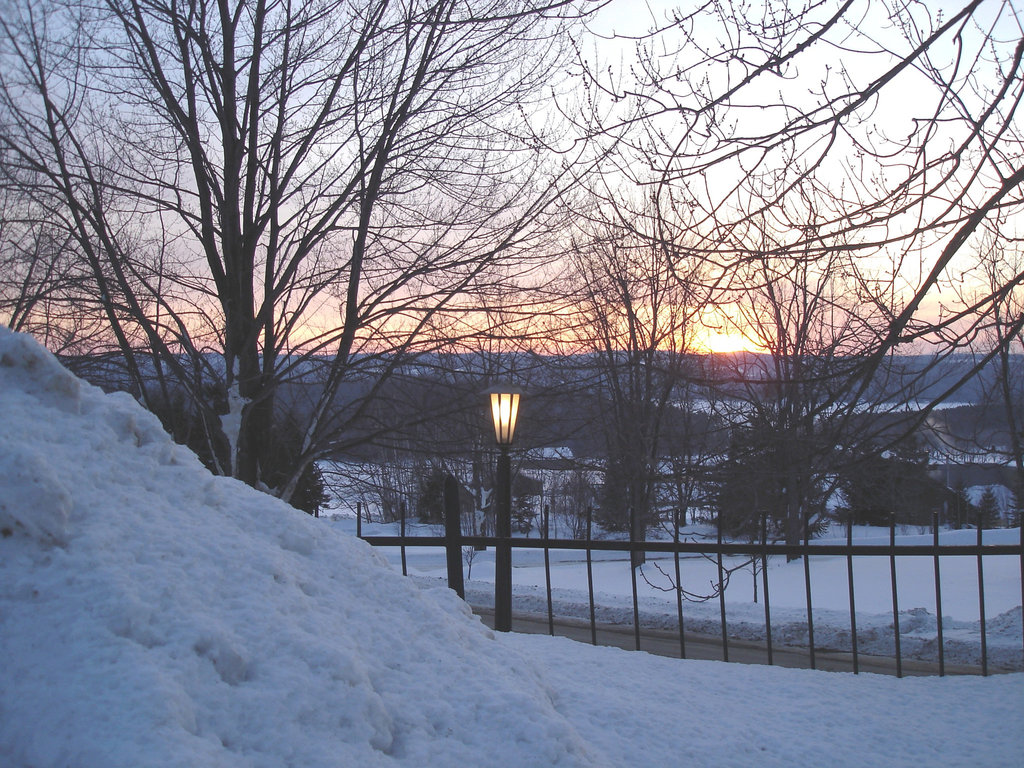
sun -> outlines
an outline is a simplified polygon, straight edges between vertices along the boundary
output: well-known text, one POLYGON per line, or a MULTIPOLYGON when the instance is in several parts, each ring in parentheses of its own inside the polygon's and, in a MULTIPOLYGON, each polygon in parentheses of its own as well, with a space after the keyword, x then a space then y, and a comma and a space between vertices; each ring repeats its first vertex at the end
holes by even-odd
POLYGON ((757 350, 757 345, 741 333, 737 331, 722 333, 709 331, 699 342, 698 346, 710 353, 716 354, 725 353, 731 353, 743 351, 753 351, 757 350))

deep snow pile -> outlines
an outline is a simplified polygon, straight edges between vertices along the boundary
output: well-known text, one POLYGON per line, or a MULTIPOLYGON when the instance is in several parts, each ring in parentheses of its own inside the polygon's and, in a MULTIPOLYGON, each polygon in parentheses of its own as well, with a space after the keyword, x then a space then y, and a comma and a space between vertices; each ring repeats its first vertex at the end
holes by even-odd
POLYGON ((155 419, 126 395, 107 395, 73 377, 33 340, 0 329, 0 531, 0 766, 208 766, 429 765, 492 764, 579 765, 593 760, 581 737, 551 705, 550 692, 527 662, 516 661, 517 675, 507 674, 507 654, 449 590, 421 590, 376 560, 369 547, 234 481, 209 475, 190 451, 172 443, 155 419))
POLYGON ((495 637, 446 589, 420 588, 385 565, 366 545, 233 480, 212 477, 187 450, 171 443, 156 420, 125 395, 105 395, 71 376, 35 342, 0 328, 0 765, 11 768, 153 766, 453 766, 648 765, 791 766, 804 764, 1017 766, 1024 742, 1016 717, 1024 707, 1024 677, 906 680, 655 658, 542 637, 495 637))

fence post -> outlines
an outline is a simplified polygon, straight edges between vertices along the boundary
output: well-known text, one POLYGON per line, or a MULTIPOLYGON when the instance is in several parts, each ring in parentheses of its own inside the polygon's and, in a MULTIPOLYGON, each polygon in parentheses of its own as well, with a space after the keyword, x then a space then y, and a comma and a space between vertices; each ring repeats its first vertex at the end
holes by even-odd
POLYGON ((462 565, 462 555, 461 516, 459 498, 459 485, 454 475, 448 474, 445 479, 444 486, 444 522, 445 526, 447 571, 449 587, 457 593, 459 597, 465 599, 465 592, 462 565))
POLYGON ((635 510, 632 506, 629 511, 630 541, 631 569, 630 567, 631 579, 635 650, 640 651, 641 635, 639 620, 638 595, 636 569, 645 563, 639 556, 641 554, 634 549, 635 542, 636 520, 635 510))
POLYGON ((761 561, 763 592, 766 634, 767 661, 769 665, 773 665, 773 645, 770 600, 767 546, 767 509, 763 509, 761 517, 761 542, 762 548, 761 561))
POLYGON ((851 644, 853 668, 854 674, 859 674, 858 643, 854 577, 853 554, 853 535, 852 530, 854 523, 854 512, 850 509, 847 530, 847 554, 846 552, 851 632, 851 644))
POLYGON ((812 594, 810 568, 810 552, 809 537, 810 533, 809 526, 809 509, 805 506, 803 510, 803 527, 804 531, 803 552, 803 561, 805 581, 805 590, 807 617, 809 658, 811 670, 816 669, 816 658, 815 651, 812 594))
POLYGON ((592 506, 588 505, 587 510, 586 533, 587 548, 586 549, 586 559, 588 586, 589 604, 589 614, 592 645, 597 645, 596 636, 595 599, 594 595, 592 553, 591 547, 592 539, 592 523, 593 513, 592 506))
POLYGON ((549 505, 545 504, 543 507, 543 536, 545 540, 544 554, 545 579, 549 632, 551 636, 555 635, 553 613, 553 606, 550 565, 550 557, 549 530, 550 514, 549 505))
POLYGON ((722 549, 723 541, 721 514, 716 514, 717 539, 716 558, 717 564, 719 601, 722 645, 723 649, 723 661, 729 662, 729 652, 725 592, 723 560, 723 553, 722 549))
POLYGON ((935 595, 937 642, 939 675, 943 677, 945 673, 944 656, 944 643, 942 613, 941 581, 939 547, 939 512, 934 509, 932 519, 934 555, 933 560, 935 595))
POLYGON ((404 540, 406 536, 406 508, 404 500, 399 506, 400 514, 400 535, 402 542, 400 547, 402 571, 403 577, 408 575, 406 551, 404 540))
POLYGON ((901 631, 900 628, 897 577, 896 555, 895 551, 896 525, 895 512, 890 512, 890 575, 892 595, 894 642, 896 661, 896 673, 898 678, 902 678, 901 631))
MULTIPOLYGON (((683 592, 681 574, 679 542, 680 544, 680 511, 677 505, 674 515, 674 531, 673 540, 675 547, 674 556, 677 614, 679 637, 680 658, 686 659, 685 639, 683 613, 683 592)), ((685 512, 683 516, 685 526, 685 512)))
POLYGON ((978 549, 977 560, 979 603, 979 610, 981 650, 981 667, 983 676, 988 676, 987 632, 983 564, 983 553, 981 548, 983 543, 983 522, 979 511, 977 517, 977 545, 978 549))

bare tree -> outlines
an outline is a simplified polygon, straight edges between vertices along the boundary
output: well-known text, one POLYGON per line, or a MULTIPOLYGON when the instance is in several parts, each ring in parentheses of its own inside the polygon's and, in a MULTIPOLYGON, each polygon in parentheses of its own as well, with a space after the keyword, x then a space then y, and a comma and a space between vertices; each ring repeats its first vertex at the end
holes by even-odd
POLYGON ((606 210, 594 213, 592 227, 570 258, 579 306, 579 325, 573 330, 572 343, 589 363, 606 450, 604 470, 605 479, 599 519, 607 528, 625 530, 633 520, 633 535, 643 540, 646 530, 658 520, 665 429, 676 411, 687 407, 680 399, 695 368, 691 336, 701 309, 698 275, 680 276, 684 268, 681 243, 659 238, 660 212, 649 208, 637 216, 610 198, 606 210))
POLYGON ((744 490, 738 510, 734 491, 728 494, 733 529, 751 526, 758 536, 763 514, 772 522, 772 534, 780 533, 788 544, 796 544, 824 512, 833 476, 846 451, 864 438, 855 432, 854 423, 864 429, 866 410, 875 410, 878 403, 852 398, 850 385, 873 350, 885 319, 881 312, 858 294, 862 276, 841 238, 823 244, 812 240, 818 218, 813 208, 796 217, 781 205, 759 219, 750 219, 733 231, 739 265, 730 277, 729 303, 722 306, 722 317, 749 337, 763 353, 734 357, 731 393, 736 406, 729 419, 735 430, 746 434, 733 440, 731 454, 735 478, 724 487, 744 490), (788 223, 795 219, 804 223, 796 230, 788 223), (810 255, 812 248, 820 249, 820 255, 810 255))
MULTIPOLYGON (((946 386, 916 403, 929 373, 956 351, 972 350, 1001 298, 1021 284, 1024 275, 1012 269, 959 304, 944 299, 952 281, 969 268, 974 244, 987 228, 998 226, 1007 243, 1021 242, 1016 221, 1024 206, 1024 166, 1018 112, 1024 89, 1024 32, 1014 3, 970 1, 940 12, 925 2, 737 3, 727 1, 674 12, 633 41, 637 65, 583 66, 582 77, 593 108, 577 121, 607 148, 605 171, 646 190, 660 212, 665 231, 687 244, 684 265, 702 261, 702 285, 717 284, 724 292, 709 296, 719 323, 734 323, 768 354, 747 360, 732 377, 747 394, 741 421, 760 418, 776 441, 771 476, 782 478, 778 502, 789 540, 795 539, 831 455, 850 444, 869 410, 884 410, 883 395, 915 404, 885 439, 895 440, 928 418, 929 412, 1001 352, 1022 328, 1019 322, 1005 326, 1002 339, 980 351, 977 361, 946 386), (897 376, 891 364, 900 351, 932 354, 932 361, 897 376)), ((688 286, 688 267, 679 277, 688 286)))
POLYGON ((580 540, 586 537, 590 517, 597 497, 589 472, 577 466, 571 470, 560 473, 549 492, 551 503, 550 513, 556 522, 554 538, 563 537, 580 540))
POLYGON ((639 64, 629 71, 591 67, 583 74, 593 103, 605 105, 601 117, 580 123, 606 141, 614 172, 648 188, 660 204, 677 212, 665 221, 687 231, 689 247, 724 275, 743 273, 760 252, 760 242, 737 249, 733 233, 768 216, 795 235, 786 244, 788 251, 827 267, 837 246, 848 252, 868 279, 861 287, 878 309, 879 323, 847 399, 869 397, 877 374, 897 348, 948 354, 968 348, 983 321, 983 309, 1023 278, 1020 274, 1005 275, 1006 283, 982 293, 974 303, 936 308, 950 277, 963 269, 983 226, 999 217, 1009 242, 1019 242, 1020 233, 1012 223, 1024 204, 1021 136, 1017 116, 1023 89, 1024 34, 1013 2, 964 2, 951 11, 936 11, 926 2, 858 2, 794 4, 768 1, 754 5, 727 2, 702 5, 687 15, 677 13, 636 42, 639 64))
POLYGON ((542 236, 548 203, 571 178, 570 161, 549 165, 532 112, 561 55, 565 29, 582 12, 569 0, 494 0, 478 3, 432 0, 399 4, 376 0, 295 4, 283 0, 166 6, 139 0, 107 0, 93 6, 22 0, 0 19, 0 144, 5 182, 42 208, 88 270, 93 300, 111 339, 119 345, 139 396, 147 400, 153 375, 185 392, 205 427, 212 466, 289 499, 312 462, 346 445, 347 428, 404 358, 430 345, 425 327, 439 312, 466 312, 479 306, 478 292, 515 273, 542 236), (283 386, 305 394, 291 409, 300 437, 284 467, 274 440, 283 386), (337 393, 349 381, 360 382, 361 396, 342 407, 337 393))
POLYGON ((67 234, 46 223, 41 211, 14 190, 0 185, 0 321, 15 331, 32 333, 57 354, 71 354, 84 351, 96 337, 98 330, 95 315, 81 310, 86 294, 87 277, 76 262, 67 234))
POLYGON ((1014 491, 1019 496, 1024 490, 1024 372, 1021 355, 1024 351, 1024 335, 1021 330, 1024 319, 1024 288, 1018 284, 1017 275, 1024 271, 1024 257, 1019 251, 1009 252, 995 231, 979 245, 978 264, 985 277, 981 290, 991 292, 992 300, 987 302, 989 317, 984 329, 984 352, 997 351, 985 378, 987 401, 1000 407, 1005 422, 1006 458, 1013 465, 1016 477, 1014 491))

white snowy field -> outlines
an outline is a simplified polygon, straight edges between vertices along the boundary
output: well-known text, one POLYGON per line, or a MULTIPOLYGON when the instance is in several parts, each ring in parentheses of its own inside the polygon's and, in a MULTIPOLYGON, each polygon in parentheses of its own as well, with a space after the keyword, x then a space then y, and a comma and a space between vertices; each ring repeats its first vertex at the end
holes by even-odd
POLYGON ((0 743, 0 765, 13 768, 107 768, 147 766, 603 766, 633 765, 805 766, 1019 765, 1024 737, 1016 718, 1024 705, 1024 676, 903 679, 666 659, 535 636, 498 636, 486 629, 448 589, 417 586, 352 536, 232 480, 211 476, 187 450, 170 442, 155 419, 125 395, 105 395, 71 376, 33 340, 0 328, 0 743))
MULTIPOLYGON (((1021 616, 1021 562, 1018 556, 1001 555, 983 557, 987 658, 989 669, 1024 671, 1024 623, 1021 616)), ((972 556, 941 556, 940 563, 944 657, 947 662, 977 666, 982 662, 977 558, 972 556)), ((899 556, 896 560, 902 658, 938 661, 934 562, 931 556, 899 556)), ((858 556, 853 558, 858 652, 883 656, 895 656, 890 562, 888 556, 858 556)), ((850 652, 852 647, 848 573, 846 556, 812 556, 810 563, 815 648, 850 652)), ((804 562, 770 558, 768 573, 773 644, 807 647, 808 635, 804 562)), ((633 623, 632 586, 627 553, 594 551, 592 571, 597 621, 628 625, 633 623)), ((673 556, 651 553, 637 581, 641 626, 653 629, 678 630, 673 556)), ((715 636, 721 632, 720 605, 714 589, 718 579, 717 562, 692 554, 680 558, 681 582, 688 592, 711 599, 683 601, 685 630, 715 636)), ((730 638, 763 642, 766 636, 763 580, 759 570, 756 580, 758 602, 754 603, 754 576, 749 566, 733 571, 726 589, 726 623, 730 638)), ((549 556, 554 611, 557 616, 585 619, 589 617, 588 577, 583 550, 553 550, 549 556)), ((548 611, 542 549, 513 549, 513 609, 536 614, 548 611)), ((464 566, 467 598, 473 605, 489 605, 493 602, 494 551, 475 552, 471 572, 464 566)), ((407 570, 411 575, 439 579, 447 577, 443 549, 406 547, 407 570)), ((1019 528, 983 531, 985 544, 1018 544, 1019 528)), ((856 544, 889 544, 888 531, 867 528, 854 531, 856 544)), ((941 531, 940 542, 947 544, 975 544, 976 531, 941 531)), ((363 525, 363 535, 398 535, 396 524, 363 525)), ((898 535, 899 544, 930 544, 933 537, 916 533, 898 535)), ((438 526, 409 525, 407 535, 442 535, 438 526)), ((400 550, 395 546, 379 550, 396 567, 400 567, 400 550)), ((332 524, 354 533, 355 520, 342 518, 332 524)), ((748 558, 726 557, 725 569, 736 568, 748 558)), ((845 539, 820 539, 816 543, 844 543, 845 539)))

